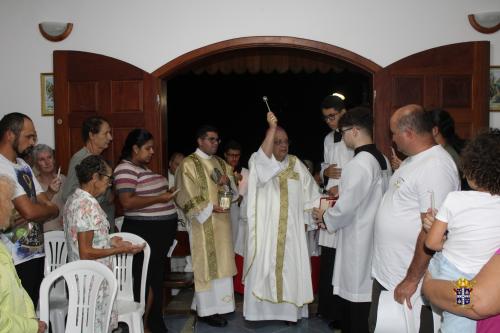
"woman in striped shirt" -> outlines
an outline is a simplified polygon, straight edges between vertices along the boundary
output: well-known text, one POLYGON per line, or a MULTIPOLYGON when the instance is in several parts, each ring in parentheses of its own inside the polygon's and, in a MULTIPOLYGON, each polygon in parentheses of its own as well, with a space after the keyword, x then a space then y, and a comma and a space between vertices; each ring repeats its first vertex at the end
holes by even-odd
MULTIPOLYGON (((147 289, 146 311, 144 317, 144 323, 145 331, 160 332, 167 332, 163 319, 162 307, 163 299, 163 279, 168 250, 173 242, 176 233, 177 223, 177 215, 173 200, 174 194, 168 190, 168 180, 163 176, 155 173, 147 167, 154 154, 154 145, 153 136, 145 129, 134 129, 128 135, 121 153, 120 162, 114 172, 115 186, 120 202, 124 209, 124 219, 122 231, 138 235, 147 241, 151 249, 151 254, 146 285, 147 289)), ((139 296, 140 277, 142 266, 142 258, 134 261, 134 293, 139 296)))

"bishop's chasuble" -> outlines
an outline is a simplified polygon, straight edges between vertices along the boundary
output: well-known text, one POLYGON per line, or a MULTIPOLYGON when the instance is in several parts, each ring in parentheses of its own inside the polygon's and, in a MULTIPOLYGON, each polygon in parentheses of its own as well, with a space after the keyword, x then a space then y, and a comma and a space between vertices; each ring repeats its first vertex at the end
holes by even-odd
POLYGON ((319 189, 312 176, 305 166, 296 156, 288 155, 281 163, 273 157, 269 158, 260 148, 259 151, 253 154, 249 162, 250 172, 248 190, 248 223, 247 246, 244 273, 245 290, 244 305, 244 315, 246 320, 279 320, 294 321, 307 316, 307 304, 313 302, 313 296, 309 256, 306 238, 306 225, 310 224, 314 228, 311 212, 313 207, 318 207, 320 199, 319 189))
POLYGON ((226 175, 232 179, 233 175, 232 168, 223 160, 216 156, 209 156, 198 150, 184 159, 176 173, 175 183, 179 191, 175 200, 178 207, 182 209, 188 221, 188 228, 190 232, 190 242, 196 293, 211 290, 211 281, 222 278, 231 277, 236 274, 230 217, 229 213, 212 213, 213 204, 218 204, 218 186, 211 177, 215 169, 219 170, 220 174, 226 175))

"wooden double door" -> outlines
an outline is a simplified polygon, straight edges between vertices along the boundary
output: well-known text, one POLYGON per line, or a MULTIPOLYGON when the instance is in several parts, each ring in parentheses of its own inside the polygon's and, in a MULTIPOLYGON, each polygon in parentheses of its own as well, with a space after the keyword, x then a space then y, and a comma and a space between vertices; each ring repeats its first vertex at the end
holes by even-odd
MULTIPOLYGON (((113 143, 104 156, 113 163, 117 163, 126 135, 134 128, 145 128, 154 135, 156 157, 152 160, 151 169, 157 172, 165 173, 166 130, 166 113, 165 96, 161 96, 161 82, 166 76, 155 76, 125 62, 101 55, 75 51, 54 51, 55 94, 55 145, 58 161, 65 173, 70 157, 82 147, 81 126, 83 120, 92 115, 99 115, 108 119, 112 126, 113 143)), ((480 129, 487 127, 489 122, 488 97, 489 42, 467 42, 439 47, 408 56, 384 68, 379 67, 370 69, 373 79, 374 96, 373 105, 375 124, 375 141, 384 153, 390 154, 391 140, 389 130, 389 117, 399 107, 413 102, 427 107, 440 107, 449 111, 455 119, 459 135, 469 137, 480 129)), ((290 47, 325 54, 325 47, 311 48, 312 40, 302 44, 300 39, 294 39, 290 47)), ((355 65, 360 57, 356 55, 350 59, 343 50, 338 54, 331 52, 332 57, 339 56, 355 65)), ((268 38, 258 46, 280 47, 279 40, 273 41, 268 38)), ((206 56, 213 56, 214 50, 209 45, 206 56)), ((193 52, 198 59, 203 51, 193 52)), ((182 61, 175 59, 172 63, 182 65, 182 61)), ((257 44, 249 42, 246 47, 257 44)))

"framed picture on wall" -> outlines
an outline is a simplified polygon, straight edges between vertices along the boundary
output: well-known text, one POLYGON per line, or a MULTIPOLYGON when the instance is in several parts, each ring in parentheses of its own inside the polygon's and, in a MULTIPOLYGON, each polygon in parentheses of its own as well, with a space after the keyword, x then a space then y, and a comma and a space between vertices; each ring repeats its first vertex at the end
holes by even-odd
POLYGON ((54 116, 54 78, 53 73, 40 73, 41 89, 41 112, 42 116, 54 116))
POLYGON ((489 97, 489 105, 490 111, 495 111, 500 112, 500 66, 490 66, 490 73, 489 88, 490 92, 489 97))

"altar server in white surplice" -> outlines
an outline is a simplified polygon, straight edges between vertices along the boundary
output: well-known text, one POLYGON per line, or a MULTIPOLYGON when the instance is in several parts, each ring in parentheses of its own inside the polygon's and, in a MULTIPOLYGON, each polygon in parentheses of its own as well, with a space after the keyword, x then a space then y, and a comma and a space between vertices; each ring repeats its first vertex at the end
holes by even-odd
POLYGON ((269 126, 266 136, 259 150, 253 154, 249 162, 250 171, 248 190, 248 230, 244 274, 245 292, 243 313, 246 320, 283 320, 291 323, 308 316, 307 304, 313 302, 313 297, 309 257, 306 238, 306 228, 310 225, 315 227, 312 218, 312 208, 319 205, 320 196, 318 186, 304 164, 297 157, 288 154, 288 137, 285 131, 277 125, 277 118, 272 112, 268 112, 267 119, 269 126))
POLYGON ((340 328, 343 333, 357 332, 368 332, 368 318, 372 293, 371 263, 374 238, 374 226, 376 213, 382 198, 388 186, 391 171, 389 160, 376 148, 372 138, 373 119, 370 108, 358 107, 346 112, 339 121, 339 128, 347 147, 354 150, 355 157, 345 165, 340 180, 341 195, 334 206, 326 210, 314 209, 313 215, 318 222, 325 226, 328 231, 337 232, 337 246, 333 279, 333 293, 341 297, 341 303, 340 314, 342 319, 340 328))
MULTIPOLYGON (((321 167, 320 176, 330 196, 335 197, 343 194, 339 192, 340 175, 343 169, 354 156, 353 150, 347 147, 338 128, 339 121, 346 112, 345 104, 342 98, 337 95, 330 95, 325 97, 321 105, 321 110, 324 121, 332 131, 324 138, 324 161, 321 167)), ((338 295, 333 294, 332 278, 335 264, 336 244, 336 236, 335 231, 331 230, 321 229, 319 233, 319 244, 321 249, 317 315, 324 319, 331 320, 329 324, 329 328, 339 328, 342 320, 341 313, 341 301, 338 295)))

